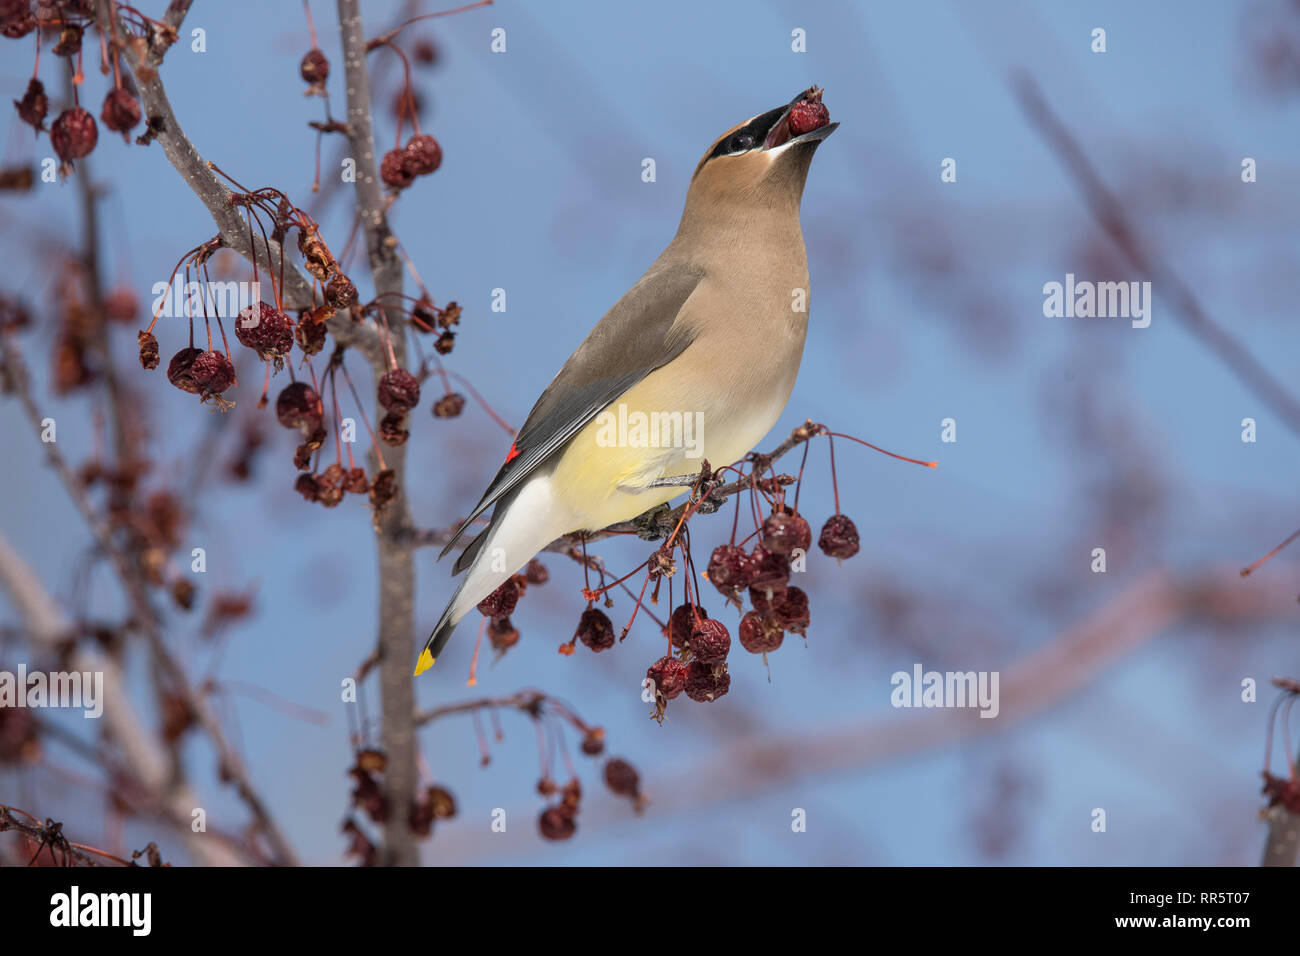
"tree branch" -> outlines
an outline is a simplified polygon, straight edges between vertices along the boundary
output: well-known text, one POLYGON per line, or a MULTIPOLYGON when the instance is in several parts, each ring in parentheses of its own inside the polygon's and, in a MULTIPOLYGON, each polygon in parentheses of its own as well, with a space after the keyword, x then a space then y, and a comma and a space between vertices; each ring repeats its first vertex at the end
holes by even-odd
POLYGON ((1242 345, 1210 317, 1191 290, 1176 273, 1142 242, 1134 225, 1123 212, 1121 203, 1101 179, 1083 150, 1062 121, 1052 112, 1035 81, 1026 74, 1018 74, 1013 81, 1014 89, 1029 120, 1057 154, 1078 186, 1088 211, 1138 272, 1151 276, 1153 283, 1174 307, 1174 312, 1197 338, 1219 356, 1238 380, 1275 411, 1296 435, 1300 437, 1300 402, 1242 345))
MULTIPOLYGON (((379 678, 382 701, 382 739, 387 758, 383 785, 390 812, 386 823, 382 862, 391 865, 416 865, 419 861, 418 848, 408 820, 417 785, 413 679, 415 578, 413 555, 402 539, 411 525, 406 483, 406 447, 397 445, 386 452, 386 463, 394 474, 397 492, 378 517, 376 526, 379 570, 379 678)), ((403 286, 402 267, 386 217, 386 204, 379 182, 372 127, 369 76, 365 61, 366 43, 358 0, 338 0, 337 7, 343 49, 349 138, 356 169, 355 192, 359 221, 365 236, 377 302, 397 301, 403 286)), ((399 368, 406 364, 405 322, 389 322, 384 318, 394 360, 399 368)), ((368 352, 376 380, 389 370, 388 359, 381 348, 368 352)), ((385 414, 377 405, 377 417, 385 414)))

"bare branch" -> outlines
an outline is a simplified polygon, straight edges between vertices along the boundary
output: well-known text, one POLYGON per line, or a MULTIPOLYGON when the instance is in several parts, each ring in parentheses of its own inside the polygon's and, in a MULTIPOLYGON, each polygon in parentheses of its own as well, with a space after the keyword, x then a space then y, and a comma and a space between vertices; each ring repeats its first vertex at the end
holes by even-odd
POLYGON ((1153 283, 1174 307, 1175 313, 1198 339, 1220 357, 1234 375, 1278 414, 1296 434, 1300 437, 1300 402, 1239 342, 1209 316, 1189 287, 1140 239, 1135 226, 1124 213, 1120 201, 1103 182, 1080 145, 1048 105, 1035 81, 1026 74, 1018 74, 1013 85, 1026 115, 1062 161, 1078 186, 1089 212, 1134 267, 1152 278, 1153 283))
MULTIPOLYGON (((412 666, 414 661, 414 564, 411 550, 402 540, 412 524, 405 487, 405 446, 388 450, 385 461, 394 474, 397 492, 378 517, 376 530, 379 556, 379 679, 382 698, 383 743, 387 758, 384 779, 385 796, 393 809, 385 825, 383 861, 390 865, 417 865, 419 851, 409 825, 410 809, 417 786, 412 666)), ((366 44, 358 0, 338 0, 337 8, 343 49, 349 138, 356 169, 355 193, 359 220, 365 236, 377 302, 400 296, 403 282, 402 267, 386 217, 386 204, 379 182, 372 128, 369 76, 365 62, 366 44)), ((405 322, 386 322, 393 359, 400 368, 406 362, 405 322)), ((376 380, 388 370, 387 356, 379 349, 369 353, 376 380)))

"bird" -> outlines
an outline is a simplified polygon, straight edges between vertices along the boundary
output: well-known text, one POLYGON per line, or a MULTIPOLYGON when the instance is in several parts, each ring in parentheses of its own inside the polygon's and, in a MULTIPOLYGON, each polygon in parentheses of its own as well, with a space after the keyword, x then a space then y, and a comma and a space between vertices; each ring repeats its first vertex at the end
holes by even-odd
POLYGON ((740 460, 760 442, 783 413, 795 383, 807 334, 809 275, 800 217, 802 195, 814 152, 840 124, 831 122, 815 86, 784 104, 731 127, 709 146, 692 175, 677 233, 651 266, 596 324, 536 401, 494 479, 438 556, 446 557, 490 507, 493 513, 454 562, 453 576, 464 575, 417 659, 416 677, 433 666, 461 619, 556 538, 628 520, 689 490, 683 477, 699 473, 703 460, 729 464, 740 460), (662 424, 658 435, 643 427, 646 420, 662 424))

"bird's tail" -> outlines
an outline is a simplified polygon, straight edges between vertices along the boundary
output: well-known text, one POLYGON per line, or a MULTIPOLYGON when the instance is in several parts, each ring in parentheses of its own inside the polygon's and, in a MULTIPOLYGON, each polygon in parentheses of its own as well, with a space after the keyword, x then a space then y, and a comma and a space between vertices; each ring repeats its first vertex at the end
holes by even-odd
POLYGON ((432 667, 461 619, 481 601, 519 570, 540 550, 556 538, 573 530, 571 520, 552 498, 549 477, 544 474, 529 480, 510 500, 499 502, 489 525, 474 538, 456 563, 455 572, 467 571, 428 639, 418 659, 415 670, 416 677, 432 667))

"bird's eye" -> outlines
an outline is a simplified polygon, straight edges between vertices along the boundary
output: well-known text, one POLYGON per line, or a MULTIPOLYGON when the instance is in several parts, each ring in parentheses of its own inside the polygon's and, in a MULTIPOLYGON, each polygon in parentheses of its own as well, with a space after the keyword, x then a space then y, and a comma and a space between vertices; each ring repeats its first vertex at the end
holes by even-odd
POLYGON ((753 148, 755 144, 755 137, 749 132, 741 131, 732 135, 729 142, 729 152, 742 152, 753 148))

